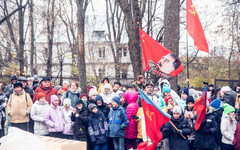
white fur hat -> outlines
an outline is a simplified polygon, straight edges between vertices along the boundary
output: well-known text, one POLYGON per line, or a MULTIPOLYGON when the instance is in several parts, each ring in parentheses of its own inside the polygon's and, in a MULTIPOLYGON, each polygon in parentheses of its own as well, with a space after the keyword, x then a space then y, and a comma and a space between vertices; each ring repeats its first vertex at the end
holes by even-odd
POLYGON ((65 98, 63 104, 63 106, 67 106, 70 107, 71 105, 71 99, 67 98, 65 98))
POLYGON ((175 106, 173 109, 173 113, 177 112, 178 113, 181 115, 182 115, 182 110, 180 106, 175 106))

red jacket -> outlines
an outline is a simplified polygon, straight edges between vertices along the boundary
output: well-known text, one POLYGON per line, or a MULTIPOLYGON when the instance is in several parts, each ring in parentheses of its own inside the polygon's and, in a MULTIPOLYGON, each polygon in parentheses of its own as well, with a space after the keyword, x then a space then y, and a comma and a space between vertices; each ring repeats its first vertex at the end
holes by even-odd
POLYGON ((237 127, 234 134, 233 146, 235 147, 235 150, 240 150, 240 122, 239 124, 238 122, 237 127))
POLYGON ((59 106, 61 104, 61 100, 57 92, 57 90, 52 87, 52 86, 51 84, 48 90, 42 85, 42 82, 39 87, 35 90, 35 93, 33 98, 33 102, 34 104, 37 99, 36 98, 36 94, 40 92, 44 93, 46 96, 45 98, 48 103, 50 104, 51 102, 51 95, 57 95, 59 98, 59 106))

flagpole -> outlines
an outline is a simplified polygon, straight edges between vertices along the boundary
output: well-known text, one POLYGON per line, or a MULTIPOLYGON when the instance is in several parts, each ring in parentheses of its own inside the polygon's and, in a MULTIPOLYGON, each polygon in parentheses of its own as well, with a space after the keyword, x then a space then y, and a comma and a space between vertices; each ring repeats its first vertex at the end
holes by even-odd
POLYGON ((188 33, 186 29, 186 43, 187 57, 187 84, 189 90, 189 66, 188 53, 188 33))

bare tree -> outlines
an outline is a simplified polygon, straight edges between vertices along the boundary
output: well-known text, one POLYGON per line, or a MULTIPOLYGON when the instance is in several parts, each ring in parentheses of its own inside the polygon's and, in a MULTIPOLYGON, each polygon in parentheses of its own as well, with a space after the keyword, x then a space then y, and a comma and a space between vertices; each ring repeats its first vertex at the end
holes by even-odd
POLYGON ((30 50, 31 48, 30 57, 30 67, 31 75, 32 77, 34 73, 37 73, 35 72, 34 71, 34 54, 35 48, 34 44, 35 40, 34 30, 34 26, 33 11, 33 0, 30 0, 29 7, 29 12, 30 28, 31 28, 30 35, 31 46, 30 50))
POLYGON ((108 37, 114 60, 115 70, 115 78, 118 82, 120 79, 120 72, 121 68, 120 61, 120 52, 123 52, 120 50, 121 48, 120 46, 122 34, 125 21, 124 21, 122 12, 120 8, 118 3, 116 1, 106 0, 106 19, 108 30, 108 37), (111 25, 110 23, 111 21, 111 25))
POLYGON ((128 46, 130 54, 131 63, 133 68, 134 77, 135 81, 138 75, 143 73, 142 64, 140 40, 139 31, 139 27, 141 24, 144 13, 145 12, 146 0, 117 0, 118 4, 119 2, 120 7, 124 14, 124 16, 126 20, 126 29, 129 41, 128 44, 128 46))
POLYGON ((86 73, 85 53, 84 44, 84 35, 85 19, 85 15, 87 8, 88 4, 88 0, 76 0, 77 6, 77 21, 78 27, 77 25, 78 33, 78 54, 78 62, 79 78, 80 86, 83 92, 86 93, 87 91, 86 73))

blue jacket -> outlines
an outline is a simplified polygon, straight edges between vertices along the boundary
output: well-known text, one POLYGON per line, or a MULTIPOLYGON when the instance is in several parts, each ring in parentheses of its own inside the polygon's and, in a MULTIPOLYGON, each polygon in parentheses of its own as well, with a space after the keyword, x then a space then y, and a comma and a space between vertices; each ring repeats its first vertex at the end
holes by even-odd
POLYGON ((100 144, 107 143, 108 141, 107 139, 108 135, 108 126, 107 121, 104 115, 101 111, 98 111, 97 114, 90 113, 89 117, 88 118, 88 129, 90 137, 91 137, 91 141, 95 143, 93 144, 100 144))
POLYGON ((128 126, 129 122, 128 117, 127 119, 126 110, 121 106, 116 107, 118 108, 112 108, 110 111, 109 116, 108 114, 109 122, 109 132, 110 132, 109 136, 112 137, 124 137, 125 135, 125 128, 128 126))
POLYGON ((169 145, 171 150, 188 150, 189 148, 189 143, 187 137, 188 134, 189 136, 192 132, 193 131, 188 122, 183 116, 182 114, 180 117, 181 118, 176 119, 172 117, 171 120, 172 123, 180 130, 182 130, 182 134, 187 138, 185 139, 182 138, 180 134, 178 134, 176 130, 174 128, 169 122, 165 124, 162 130, 163 139, 164 138, 169 137, 169 145))

